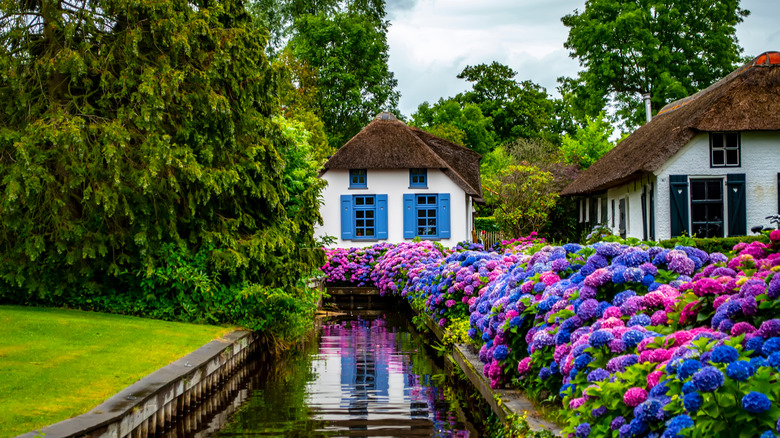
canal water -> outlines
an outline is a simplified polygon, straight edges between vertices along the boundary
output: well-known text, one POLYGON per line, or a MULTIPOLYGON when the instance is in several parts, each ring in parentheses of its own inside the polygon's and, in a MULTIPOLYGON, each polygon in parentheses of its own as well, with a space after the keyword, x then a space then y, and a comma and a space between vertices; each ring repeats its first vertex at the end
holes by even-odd
POLYGON ((438 362, 426 349, 425 343, 410 326, 408 316, 391 313, 377 316, 355 314, 322 321, 317 335, 299 351, 260 365, 246 399, 214 436, 221 437, 255 436, 266 437, 333 437, 338 436, 387 437, 478 437, 475 428, 465 419, 462 393, 449 386, 452 382, 438 362))

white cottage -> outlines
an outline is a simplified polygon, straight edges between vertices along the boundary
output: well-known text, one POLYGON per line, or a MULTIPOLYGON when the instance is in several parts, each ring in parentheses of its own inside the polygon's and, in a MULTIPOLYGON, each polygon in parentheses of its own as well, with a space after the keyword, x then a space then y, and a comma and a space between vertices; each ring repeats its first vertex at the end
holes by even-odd
POLYGON ((580 196, 580 221, 590 226, 606 224, 615 234, 647 240, 664 240, 684 233, 701 237, 721 237, 745 235, 751 227, 769 225, 766 216, 780 213, 780 52, 766 52, 706 89, 664 107, 653 120, 638 129, 580 175, 561 192, 563 196, 580 196))
POLYGON ((483 202, 480 181, 479 164, 481 156, 476 152, 405 124, 389 113, 383 112, 335 153, 325 164, 319 176, 328 182, 323 194, 321 212, 325 223, 314 231, 319 238, 326 235, 337 238, 336 247, 354 247, 371 245, 378 242, 398 243, 411 240, 418 236, 423 239, 438 240, 446 247, 472 238, 474 202, 483 202))

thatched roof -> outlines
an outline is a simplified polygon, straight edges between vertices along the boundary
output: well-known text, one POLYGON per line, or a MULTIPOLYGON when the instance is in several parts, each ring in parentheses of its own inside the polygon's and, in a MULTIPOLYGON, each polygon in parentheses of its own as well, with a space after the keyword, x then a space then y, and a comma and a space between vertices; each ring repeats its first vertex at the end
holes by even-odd
POLYGON ((766 52, 709 87, 693 95, 666 105, 651 121, 638 129, 583 172, 562 191, 561 195, 582 195, 616 186, 657 170, 697 134, 703 132, 732 131, 757 131, 780 130, 780 52, 766 52))
POLYGON ((415 168, 440 169, 461 188, 478 202, 483 202, 480 180, 479 165, 481 155, 469 149, 433 135, 419 129, 408 126, 389 113, 383 112, 338 150, 324 165, 320 175, 331 169, 406 169, 415 168))

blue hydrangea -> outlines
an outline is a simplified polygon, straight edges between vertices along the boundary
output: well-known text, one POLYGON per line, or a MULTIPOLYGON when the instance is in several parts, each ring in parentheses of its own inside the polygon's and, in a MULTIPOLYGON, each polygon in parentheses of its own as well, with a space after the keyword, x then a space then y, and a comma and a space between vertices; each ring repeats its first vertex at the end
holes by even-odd
POLYGON ((583 423, 579 425, 578 425, 576 429, 575 436, 578 438, 584 438, 588 437, 591 431, 591 426, 587 423, 583 423))
POLYGON ((500 345, 495 348, 495 349, 493 353, 493 358, 500 361, 506 359, 508 355, 509 351, 508 347, 505 345, 500 345))
POLYGON ((627 323, 627 327, 640 326, 649 326, 651 323, 651 319, 648 315, 644 314, 638 314, 631 317, 627 323))
POLYGON ((747 411, 753 413, 761 413, 766 411, 771 408, 771 402, 767 396, 761 392, 751 391, 742 398, 742 407, 747 411))
POLYGON ((614 335, 610 331, 604 330, 597 330, 592 333, 589 339, 590 345, 596 348, 599 348, 605 345, 614 339, 614 335))
POLYGON ((726 371, 727 376, 732 379, 739 381, 745 381, 750 378, 754 374, 754 370, 750 363, 743 360, 738 360, 740 361, 735 361, 728 364, 726 371))
POLYGON ((665 396, 669 389, 665 382, 663 382, 656 384, 649 392, 649 397, 652 398, 659 398, 665 396))
POLYGON ((720 345, 713 349, 711 354, 710 361, 714 363, 725 363, 727 364, 736 361, 739 357, 739 353, 737 349, 731 346, 725 345, 720 345))
POLYGON ((610 373, 602 368, 596 368, 587 375, 587 382, 592 383, 609 379, 610 373))
POLYGON ((612 430, 616 430, 620 429, 624 424, 625 426, 625 420, 623 416, 618 416, 613 419, 610 423, 610 429, 612 430))
POLYGON ((602 405, 597 408, 593 409, 591 412, 591 416, 594 418, 598 418, 605 414, 607 411, 607 407, 602 405))
POLYGON ((678 369, 677 374, 678 379, 683 380, 694 374, 696 372, 700 370, 702 366, 701 362, 695 359, 688 359, 683 362, 678 369))
POLYGON ((540 371, 538 375, 539 379, 543 381, 544 381, 551 377, 552 375, 551 371, 548 367, 543 367, 540 371))
POLYGON ((685 428, 693 427, 694 423, 690 416, 685 414, 681 414, 674 417, 668 422, 668 427, 671 428, 677 429, 678 431, 685 428))
POLYGON ((766 367, 770 365, 769 364, 766 359, 763 359, 765 358, 758 356, 760 357, 755 357, 750 359, 750 365, 754 368, 752 369, 757 370, 762 367, 766 367))
POLYGON ((695 385, 691 381, 684 383, 681 389, 682 393, 685 395, 696 391, 695 385))
POLYGON ((713 366, 706 366, 694 374, 692 381, 699 392, 713 392, 723 385, 725 379, 723 373, 717 368, 713 366))
POLYGON ((770 355, 767 359, 769 365, 776 368, 780 367, 780 352, 775 352, 770 355))
POLYGON ((629 289, 629 290, 624 291, 616 294, 612 301, 613 305, 619 307, 623 305, 628 299, 636 295, 635 291, 629 289))
POLYGON ((683 398, 683 404, 685 408, 689 413, 693 413, 699 410, 703 403, 703 399, 701 395, 697 392, 691 392, 693 393, 686 394, 683 398))
POLYGON ((780 351, 780 337, 772 337, 764 342, 762 348, 761 353, 765 358, 776 352, 780 351))
POLYGON ((627 348, 633 348, 637 346, 639 342, 643 340, 645 336, 644 333, 638 330, 630 330, 623 333, 622 337, 621 337, 627 348))
POLYGON ((776 436, 771 430, 767 430, 758 437, 761 438, 776 438, 776 436))
POLYGON ((576 358, 574 361, 573 367, 577 369, 583 369, 592 361, 592 357, 588 353, 584 353, 576 358))

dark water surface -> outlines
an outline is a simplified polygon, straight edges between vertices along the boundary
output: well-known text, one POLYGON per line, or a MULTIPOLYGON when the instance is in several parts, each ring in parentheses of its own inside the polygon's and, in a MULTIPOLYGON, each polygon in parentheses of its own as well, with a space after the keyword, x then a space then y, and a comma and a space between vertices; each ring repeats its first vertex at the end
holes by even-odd
POLYGON ((302 350, 270 364, 264 364, 258 371, 261 375, 245 402, 216 436, 225 437, 245 436, 306 437, 356 436, 368 437, 385 436, 410 437, 418 436, 459 437, 477 437, 476 433, 458 407, 454 390, 447 386, 445 373, 427 353, 422 339, 410 328, 407 315, 390 315, 377 317, 355 316, 323 322, 318 335, 302 350))

